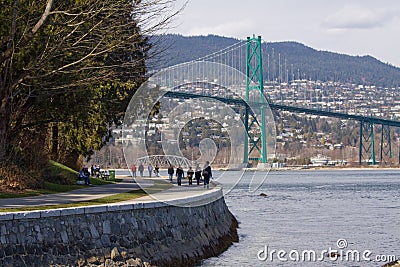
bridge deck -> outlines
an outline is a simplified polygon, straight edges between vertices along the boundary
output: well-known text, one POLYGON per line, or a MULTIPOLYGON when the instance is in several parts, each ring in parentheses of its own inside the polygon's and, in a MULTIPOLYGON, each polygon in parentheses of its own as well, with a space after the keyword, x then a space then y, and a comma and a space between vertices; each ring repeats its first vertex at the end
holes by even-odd
MULTIPOLYGON (((379 124, 397 127, 400 127, 400 121, 397 121, 374 117, 368 117, 360 115, 342 113, 329 111, 306 108, 300 107, 290 106, 279 104, 269 103, 265 105, 267 105, 272 109, 279 110, 283 110, 298 113, 302 113, 320 116, 334 117, 337 118, 349 120, 354 120, 361 121, 374 124, 379 124)), ((237 105, 244 106, 256 106, 260 103, 247 103, 242 99, 225 98, 216 96, 211 96, 195 94, 184 92, 173 92, 169 91, 164 95, 167 97, 181 98, 185 99, 194 98, 209 98, 214 99, 220 101, 224 103, 237 105)))

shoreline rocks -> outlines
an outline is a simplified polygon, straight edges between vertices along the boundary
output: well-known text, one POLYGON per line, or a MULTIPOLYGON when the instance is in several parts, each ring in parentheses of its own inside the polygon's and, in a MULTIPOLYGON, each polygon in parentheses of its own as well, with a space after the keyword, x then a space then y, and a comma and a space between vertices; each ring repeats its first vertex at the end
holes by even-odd
POLYGON ((400 260, 396 260, 398 261, 394 261, 386 264, 381 267, 400 267, 400 260))

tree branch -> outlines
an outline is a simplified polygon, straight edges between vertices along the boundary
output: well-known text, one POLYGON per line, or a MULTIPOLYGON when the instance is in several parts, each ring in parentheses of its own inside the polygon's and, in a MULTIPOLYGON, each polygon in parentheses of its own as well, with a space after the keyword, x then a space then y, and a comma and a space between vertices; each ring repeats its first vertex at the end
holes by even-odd
POLYGON ((48 17, 52 8, 54 0, 48 0, 46 6, 45 10, 40 19, 32 29, 32 34, 35 34, 44 23, 48 17))

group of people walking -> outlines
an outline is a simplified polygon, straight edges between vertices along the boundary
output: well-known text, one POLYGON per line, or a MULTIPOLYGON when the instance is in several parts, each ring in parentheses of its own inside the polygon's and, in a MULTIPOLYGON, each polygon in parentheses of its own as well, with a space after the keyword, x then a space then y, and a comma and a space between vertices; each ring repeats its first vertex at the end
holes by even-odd
MULTIPOLYGON (((197 183, 197 185, 200 185, 200 181, 203 176, 204 186, 205 187, 209 188, 210 177, 211 178, 212 178, 212 174, 211 167, 208 161, 207 161, 203 169, 198 165, 197 165, 195 170, 192 169, 192 167, 189 167, 188 171, 186 172, 186 176, 188 179, 189 186, 193 184, 193 177, 197 183)), ((172 183, 174 174, 176 175, 178 187, 182 185, 182 179, 185 177, 183 168, 179 165, 174 171, 174 166, 170 165, 168 168, 167 172, 169 177, 169 179, 172 183)))
MULTIPOLYGON (((135 164, 133 164, 131 169, 132 175, 132 177, 137 177, 137 176, 136 172, 139 171, 140 176, 143 177, 144 175, 144 165, 141 163, 137 168, 135 164)), ((150 163, 147 168, 148 169, 149 177, 152 177, 153 170, 156 177, 160 176, 159 175, 159 168, 157 164, 153 169, 153 167, 150 163)))
MULTIPOLYGON (((194 171, 190 166, 186 173, 186 176, 188 180, 189 185, 193 185, 193 178, 196 182, 199 186, 202 179, 204 183, 204 188, 209 188, 210 179, 212 178, 212 172, 211 167, 209 162, 207 161, 202 169, 198 163, 194 171)), ((170 164, 167 170, 168 176, 171 183, 175 174, 178 186, 182 186, 182 180, 185 176, 185 172, 181 166, 178 166, 175 170, 173 165, 170 164)), ((141 178, 144 174, 144 165, 141 163, 139 166, 133 165, 131 169, 132 173, 132 177, 137 177, 136 172, 139 171, 141 178)), ((159 177, 159 168, 157 165, 153 168, 153 167, 150 163, 147 168, 148 169, 149 177, 151 177, 154 169, 155 176, 159 177)))

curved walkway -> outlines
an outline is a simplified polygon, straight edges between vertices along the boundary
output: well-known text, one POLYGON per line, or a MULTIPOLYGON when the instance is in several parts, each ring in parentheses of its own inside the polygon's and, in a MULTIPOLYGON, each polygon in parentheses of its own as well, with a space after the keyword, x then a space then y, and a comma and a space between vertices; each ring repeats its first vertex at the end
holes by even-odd
MULTIPOLYGON (((154 179, 161 179, 165 181, 169 180, 165 178, 139 179, 140 186, 132 181, 132 178, 125 178, 122 182, 114 184, 99 186, 92 186, 63 193, 43 195, 31 197, 15 198, 10 198, 0 199, 0 208, 17 208, 33 206, 56 205, 88 201, 126 192, 141 188, 151 187, 154 183, 154 179)), ((182 198, 198 194, 208 190, 204 189, 202 185, 199 186, 195 185, 190 186, 183 183, 183 186, 173 186, 172 188, 164 190, 148 196, 142 197, 132 200, 121 202, 122 203, 145 202, 157 200, 163 201, 167 201, 171 199, 182 198)))
MULTIPOLYGON (((88 201, 105 197, 117 194, 131 191, 140 188, 137 184, 132 182, 132 179, 123 179, 123 181, 119 183, 99 186, 91 186, 84 188, 62 193, 41 195, 37 196, 30 197, 14 198, 10 198, 0 199, 0 208, 12 208, 34 206, 53 205, 66 204, 75 202, 79 202, 88 201)), ((153 181, 148 180, 148 186, 153 186, 153 181)))

